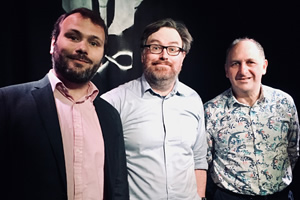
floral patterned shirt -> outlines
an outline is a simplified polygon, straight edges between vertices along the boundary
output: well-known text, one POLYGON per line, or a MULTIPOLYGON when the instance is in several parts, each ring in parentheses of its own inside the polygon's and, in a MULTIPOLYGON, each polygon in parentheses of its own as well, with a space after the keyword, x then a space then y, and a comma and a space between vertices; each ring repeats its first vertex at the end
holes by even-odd
POLYGON ((290 184, 292 180, 292 170, 296 163, 299 156, 299 121, 295 104, 291 96, 284 92, 267 86, 262 85, 262 92, 260 97, 252 107, 238 102, 232 93, 231 88, 204 104, 208 144, 208 161, 210 165, 211 175, 213 180, 219 187, 224 188, 236 193, 248 195, 268 195, 282 190, 290 184))

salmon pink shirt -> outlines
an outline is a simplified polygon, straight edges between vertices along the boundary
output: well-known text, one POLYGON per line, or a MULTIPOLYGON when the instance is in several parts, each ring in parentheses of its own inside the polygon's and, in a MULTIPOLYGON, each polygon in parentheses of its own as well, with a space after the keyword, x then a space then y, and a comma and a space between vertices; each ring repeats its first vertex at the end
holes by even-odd
POLYGON ((57 78, 51 69, 48 75, 52 88, 56 104, 62 137, 64 152, 66 170, 67 186, 68 200, 96 200, 103 199, 104 179, 104 143, 101 128, 93 102, 99 92, 95 85, 93 83, 89 82, 88 94, 77 101, 73 100, 64 84, 57 78))

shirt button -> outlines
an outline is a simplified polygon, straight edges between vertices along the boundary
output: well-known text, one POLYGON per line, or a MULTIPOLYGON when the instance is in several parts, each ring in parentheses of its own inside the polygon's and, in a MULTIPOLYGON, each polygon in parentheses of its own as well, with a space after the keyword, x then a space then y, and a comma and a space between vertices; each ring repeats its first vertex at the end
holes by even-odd
POLYGON ((81 153, 81 150, 80 149, 76 149, 76 153, 81 153))

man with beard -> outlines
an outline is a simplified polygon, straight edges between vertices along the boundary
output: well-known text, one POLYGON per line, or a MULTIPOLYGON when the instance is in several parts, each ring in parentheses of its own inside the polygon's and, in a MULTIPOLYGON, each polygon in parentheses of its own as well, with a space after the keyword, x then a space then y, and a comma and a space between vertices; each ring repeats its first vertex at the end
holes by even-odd
POLYGON ((129 199, 126 162, 122 126, 119 114, 111 105, 99 97, 99 92, 95 85, 90 81, 100 66, 104 55, 107 38, 107 29, 103 20, 89 9, 79 8, 61 16, 56 22, 52 35, 51 50, 53 65, 53 69, 41 80, 34 82, 0 88, 0 135, 2 183, 1 194, 1 199, 60 200, 87 199, 91 200, 108 199, 129 199))
POLYGON ((191 46, 192 38, 184 24, 170 19, 163 19, 148 25, 145 29, 142 38, 142 47, 141 58, 144 69, 143 75, 139 78, 124 84, 102 95, 102 97, 113 105, 119 111, 123 126, 128 171, 130 198, 134 200, 149 199, 205 199, 206 176, 207 164, 206 157, 207 147, 205 131, 203 105, 200 97, 196 92, 178 80, 178 76, 181 70, 184 59, 191 46))

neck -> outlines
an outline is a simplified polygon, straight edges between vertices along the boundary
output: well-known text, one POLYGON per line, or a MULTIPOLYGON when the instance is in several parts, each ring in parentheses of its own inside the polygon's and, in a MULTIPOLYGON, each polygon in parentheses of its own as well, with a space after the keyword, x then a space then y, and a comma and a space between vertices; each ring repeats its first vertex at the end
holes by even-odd
POLYGON ((165 80, 164 81, 160 81, 156 82, 155 83, 151 82, 148 81, 149 84, 153 90, 157 93, 162 96, 167 96, 172 90, 175 84, 175 81, 165 80))
POLYGON ((251 106, 253 106, 258 99, 259 99, 261 92, 260 92, 261 90, 257 91, 259 92, 247 93, 242 93, 234 92, 234 95, 238 102, 239 101, 241 103, 251 106))
POLYGON ((68 82, 67 84, 67 82, 63 82, 64 84, 68 89, 69 93, 72 97, 74 100, 75 101, 76 101, 83 97, 84 95, 85 97, 88 93, 89 84, 87 83, 81 84, 77 84, 68 82))
POLYGON ((71 95, 74 101, 76 101, 85 96, 88 94, 89 82, 83 83, 74 83, 69 81, 55 73, 56 75, 68 89, 69 95, 71 95))

